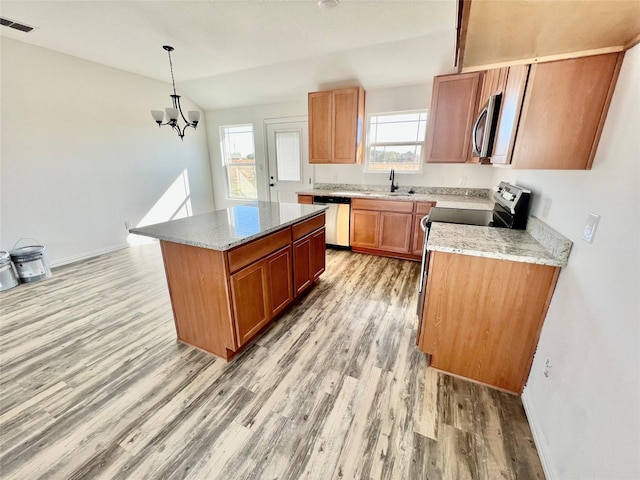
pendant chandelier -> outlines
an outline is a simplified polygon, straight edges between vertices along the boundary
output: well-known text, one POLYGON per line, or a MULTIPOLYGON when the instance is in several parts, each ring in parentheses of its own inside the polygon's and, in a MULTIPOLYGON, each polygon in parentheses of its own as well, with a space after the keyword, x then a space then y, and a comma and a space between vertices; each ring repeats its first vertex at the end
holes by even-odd
POLYGON ((189 127, 196 129, 200 118, 200 111, 188 111, 188 118, 183 114, 180 103, 180 96, 176 94, 176 90, 171 57, 171 53, 175 48, 166 45, 162 48, 168 52, 173 89, 173 94, 169 95, 172 99, 173 107, 165 108, 167 120, 164 124, 164 112, 160 110, 152 110, 151 113, 158 126, 170 125, 178 134, 182 141, 185 134, 185 130, 189 127), (181 129, 179 122, 179 117, 181 117, 185 124, 181 129))

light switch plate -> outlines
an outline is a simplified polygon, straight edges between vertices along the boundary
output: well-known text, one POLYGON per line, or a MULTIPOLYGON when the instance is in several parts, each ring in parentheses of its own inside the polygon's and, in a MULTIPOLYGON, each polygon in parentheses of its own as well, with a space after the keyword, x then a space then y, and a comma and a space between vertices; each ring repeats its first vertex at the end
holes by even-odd
POLYGON ((582 239, 588 243, 592 243, 600 218, 600 216, 592 213, 589 213, 588 217, 587 222, 583 231, 582 239))

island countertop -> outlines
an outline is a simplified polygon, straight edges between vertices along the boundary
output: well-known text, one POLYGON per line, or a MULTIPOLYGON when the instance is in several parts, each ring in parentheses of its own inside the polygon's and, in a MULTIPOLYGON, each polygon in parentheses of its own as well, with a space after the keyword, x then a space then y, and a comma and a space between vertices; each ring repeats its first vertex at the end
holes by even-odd
POLYGON ((228 208, 147 226, 132 228, 128 232, 162 240, 220 251, 225 251, 251 241, 278 230, 319 214, 326 210, 327 206, 290 203, 264 202, 258 201, 228 208))
POLYGON ((427 247, 429 251, 437 251, 544 265, 563 267, 567 265, 569 253, 571 249, 572 242, 559 234, 536 218, 531 216, 526 230, 517 230, 502 228, 465 225, 434 222, 431 226, 427 247))

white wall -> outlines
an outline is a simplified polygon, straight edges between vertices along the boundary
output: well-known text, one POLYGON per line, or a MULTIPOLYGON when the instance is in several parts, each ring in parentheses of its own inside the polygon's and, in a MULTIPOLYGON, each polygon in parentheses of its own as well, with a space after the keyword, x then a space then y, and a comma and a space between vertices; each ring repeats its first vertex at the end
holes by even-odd
POLYGON ((640 479, 640 215, 640 47, 636 46, 626 54, 592 170, 588 171, 519 171, 497 170, 495 180, 506 180, 531 188, 535 195, 532 213, 541 219, 546 198, 553 200, 547 222, 574 242, 568 265, 561 273, 545 322, 529 380, 523 398, 532 427, 538 434, 539 449, 547 464, 547 472, 551 478, 572 479, 640 479), (601 215, 600 223, 592 245, 582 241, 581 236, 589 211, 601 215), (547 379, 542 373, 547 357, 552 363, 550 375, 547 379))
MULTIPOLYGON (((193 213, 214 210, 205 124, 197 132, 189 128, 183 143, 167 126, 159 130, 148 111, 170 106, 171 85, 9 39, 3 37, 1 47, 1 184, 0 249, 9 250, 20 237, 33 237, 46 246, 52 263, 59 264, 126 246, 128 235, 124 225, 125 219, 135 225, 145 217, 165 221, 176 204, 164 197, 164 213, 155 208, 153 217, 146 216, 173 183, 173 192, 190 192, 193 213), (174 183, 187 170, 188 184, 174 183)), ((186 110, 198 108, 186 102, 186 110)))

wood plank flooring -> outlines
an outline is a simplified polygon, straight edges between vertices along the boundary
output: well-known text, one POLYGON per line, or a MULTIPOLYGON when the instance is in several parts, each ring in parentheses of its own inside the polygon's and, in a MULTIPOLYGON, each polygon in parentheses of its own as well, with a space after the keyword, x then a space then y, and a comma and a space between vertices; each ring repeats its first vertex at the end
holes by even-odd
POLYGON ((172 313, 158 244, 134 247, 54 270, 53 278, 0 293, 0 479, 438 479, 535 479, 544 477, 520 398, 443 375, 427 368, 426 357, 415 347, 418 263, 339 251, 327 251, 327 270, 316 285, 230 364, 176 341, 172 313))

